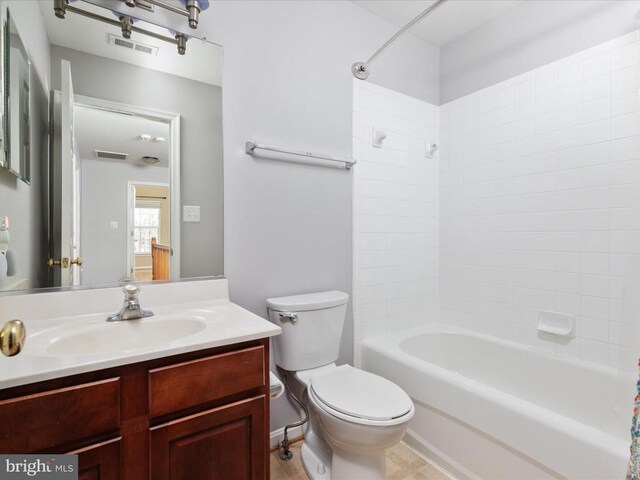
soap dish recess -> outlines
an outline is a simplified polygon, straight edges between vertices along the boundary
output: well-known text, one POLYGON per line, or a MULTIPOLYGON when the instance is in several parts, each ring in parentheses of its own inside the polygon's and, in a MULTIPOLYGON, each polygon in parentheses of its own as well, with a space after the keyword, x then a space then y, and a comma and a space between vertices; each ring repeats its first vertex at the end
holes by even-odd
POLYGON ((543 332, 563 337, 575 337, 575 315, 559 312, 540 310, 538 313, 538 321, 537 330, 543 332))

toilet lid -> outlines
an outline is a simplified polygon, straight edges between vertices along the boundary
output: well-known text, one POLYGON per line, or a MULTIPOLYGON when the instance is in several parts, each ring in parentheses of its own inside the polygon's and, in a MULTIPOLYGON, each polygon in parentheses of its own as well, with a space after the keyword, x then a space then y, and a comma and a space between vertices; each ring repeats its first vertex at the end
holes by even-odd
POLYGON ((412 410, 413 404, 410 398, 400 387, 383 377, 351 367, 347 365, 343 365, 328 372, 312 377, 311 382, 311 387, 317 398, 329 407, 349 416, 372 420, 389 420, 403 416, 412 410))

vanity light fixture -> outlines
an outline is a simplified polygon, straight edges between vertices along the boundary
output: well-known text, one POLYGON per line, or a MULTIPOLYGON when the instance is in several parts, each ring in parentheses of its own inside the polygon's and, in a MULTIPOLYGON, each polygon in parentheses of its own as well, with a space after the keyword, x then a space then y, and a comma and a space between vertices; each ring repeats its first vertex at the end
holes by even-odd
POLYGON ((154 140, 155 142, 162 143, 166 142, 166 139, 163 137, 155 137, 154 140))
POLYGON ((183 56, 186 52, 186 45, 188 38, 185 34, 177 32, 175 34, 176 44, 177 42, 178 53, 183 56))
POLYGON ((111 12, 119 19, 121 27, 122 35, 124 38, 129 39, 131 38, 132 27, 135 20, 133 17, 121 13, 116 11, 111 12))
POLYGON ((188 19, 189 27, 193 29, 197 29, 199 19, 199 15, 201 11, 207 9, 209 6, 209 0, 180 0, 183 5, 185 5, 186 9, 188 12, 188 19))
POLYGON ((67 6, 70 2, 74 2, 77 0, 54 0, 54 9, 55 15, 59 18, 64 19, 66 15, 66 12, 67 6))
POLYGON ((152 139, 151 135, 147 134, 142 134, 138 137, 142 140, 145 141, 150 141, 152 139))
POLYGON ((133 0, 123 0, 126 5, 130 7, 140 7, 142 2, 146 5, 154 5, 174 13, 187 17, 189 27, 195 30, 198 26, 200 13, 208 8, 209 8, 209 0, 180 0, 180 2, 184 7, 182 9, 163 0, 144 0, 144 2, 133 0))
MULTIPOLYGON (((169 37, 147 30, 132 25, 136 19, 131 16, 117 12, 113 12, 119 20, 111 19, 92 12, 69 5, 77 0, 54 0, 54 11, 56 16, 62 19, 66 18, 66 13, 70 12, 95 20, 112 25, 120 27, 124 38, 129 39, 132 32, 140 33, 156 39, 164 41, 176 45, 180 55, 186 54, 186 44, 189 37, 185 34, 178 32, 172 32, 174 38, 169 37)), ((187 11, 183 11, 176 7, 163 5, 165 8, 174 9, 181 13, 188 15, 187 11)), ((204 5, 203 0, 200 1, 199 5, 204 5)), ((155 3, 150 0, 145 0, 149 3, 155 3)), ((208 1, 206 5, 208 8, 208 1)))

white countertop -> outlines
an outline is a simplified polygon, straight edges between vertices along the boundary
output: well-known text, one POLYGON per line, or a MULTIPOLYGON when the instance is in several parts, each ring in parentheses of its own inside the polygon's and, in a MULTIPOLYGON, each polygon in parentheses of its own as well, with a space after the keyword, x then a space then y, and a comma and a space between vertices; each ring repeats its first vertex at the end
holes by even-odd
MULTIPOLYGON (((230 302, 226 296, 226 279, 208 281, 225 283, 221 290, 217 284, 207 292, 206 281, 192 288, 203 290, 203 295, 196 295, 182 282, 174 289, 171 284, 142 286, 148 290, 148 299, 158 299, 159 305, 147 304, 141 299, 142 308, 153 310, 155 316, 140 320, 106 322, 106 317, 118 310, 121 303, 115 303, 111 310, 87 313, 79 312, 75 299, 96 307, 105 305, 99 297, 104 295, 104 290, 96 290, 95 302, 91 302, 91 290, 30 295, 30 309, 23 309, 36 318, 22 318, 27 330, 26 343, 21 353, 13 357, 0 357, 0 389, 169 356, 269 337, 280 334, 282 329, 270 322, 230 302), (71 301, 75 315, 64 315, 48 318, 42 316, 43 309, 33 307, 32 302, 50 302, 56 298, 48 295, 63 296, 67 302, 71 301), (184 300, 185 289, 189 289, 190 295, 187 302, 180 302, 176 296, 184 300), (156 339, 155 325, 162 334, 156 339), (219 298, 202 300, 202 296, 219 298)), ((60 308, 52 308, 57 314, 62 313, 60 308)), ((0 319, 3 324, 7 319, 0 319)))

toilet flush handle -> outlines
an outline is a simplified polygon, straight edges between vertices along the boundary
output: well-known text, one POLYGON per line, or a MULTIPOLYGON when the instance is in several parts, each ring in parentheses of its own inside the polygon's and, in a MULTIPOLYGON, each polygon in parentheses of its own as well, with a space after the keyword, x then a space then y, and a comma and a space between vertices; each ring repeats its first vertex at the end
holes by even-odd
POLYGON ((283 321, 288 320, 292 323, 296 323, 298 319, 298 317, 297 313, 291 312, 280 312, 279 315, 280 320, 283 321))

